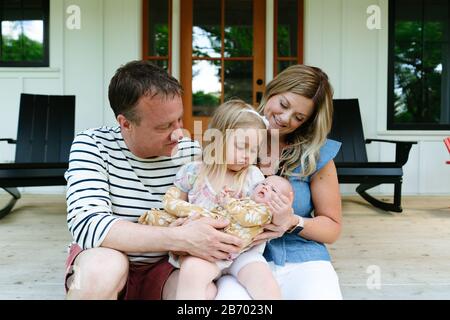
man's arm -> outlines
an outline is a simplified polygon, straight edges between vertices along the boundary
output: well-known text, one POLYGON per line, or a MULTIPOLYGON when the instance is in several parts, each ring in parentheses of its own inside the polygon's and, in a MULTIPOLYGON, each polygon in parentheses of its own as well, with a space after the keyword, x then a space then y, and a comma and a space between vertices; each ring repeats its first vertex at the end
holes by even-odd
POLYGON ((227 222, 204 218, 192 222, 182 227, 170 228, 164 228, 141 225, 120 219, 112 215, 111 202, 109 191, 107 164, 103 159, 94 139, 86 134, 81 134, 76 137, 71 150, 69 168, 66 174, 66 179, 68 183, 67 194, 68 216, 68 226, 74 240, 84 249, 100 247, 106 247, 126 252, 144 252, 183 251, 209 260, 214 259, 223 259, 228 253, 239 252, 240 239, 225 234, 217 230, 225 227, 227 222))
POLYGON ((213 261, 227 259, 231 253, 239 253, 244 243, 240 238, 225 233, 217 230, 225 228, 229 223, 229 221, 223 220, 216 220, 212 218, 202 218, 191 222, 179 227, 159 227, 137 224, 126 221, 120 221, 114 224, 105 238, 101 246, 115 249, 120 251, 129 252, 157 252, 166 251, 185 252, 191 255, 199 257, 209 261, 213 261))
POLYGON ((112 216, 111 203, 107 173, 107 166, 95 141, 92 137, 85 133, 77 135, 72 145, 69 163, 69 168, 65 175, 67 182, 67 207, 68 213, 67 218, 68 228, 75 242, 84 249, 99 247, 111 228, 119 219, 112 216))

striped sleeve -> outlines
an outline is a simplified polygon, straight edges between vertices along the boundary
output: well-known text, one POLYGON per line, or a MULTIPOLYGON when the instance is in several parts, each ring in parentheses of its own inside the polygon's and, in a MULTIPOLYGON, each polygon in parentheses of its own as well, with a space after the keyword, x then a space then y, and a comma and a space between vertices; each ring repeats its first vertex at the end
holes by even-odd
POLYGON ((92 137, 86 133, 78 134, 72 145, 69 162, 69 167, 65 174, 67 182, 67 209, 68 213, 67 218, 68 228, 74 240, 81 248, 86 249, 99 247, 102 243, 113 224, 120 219, 112 216, 111 202, 109 190, 107 167, 107 162, 103 159, 101 150, 92 137))

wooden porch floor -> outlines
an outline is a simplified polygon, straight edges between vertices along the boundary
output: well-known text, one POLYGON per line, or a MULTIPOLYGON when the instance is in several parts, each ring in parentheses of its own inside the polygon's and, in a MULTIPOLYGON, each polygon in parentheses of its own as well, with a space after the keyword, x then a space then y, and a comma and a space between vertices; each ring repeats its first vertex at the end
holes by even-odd
MULTIPOLYGON (((403 197, 404 214, 388 214, 373 208, 358 197, 345 197, 343 202, 344 222, 343 232, 338 242, 329 247, 335 267, 339 276, 344 299, 450 299, 450 197, 403 197), (381 285, 377 286, 377 279, 381 279, 381 285)), ((66 249, 70 239, 65 222, 65 205, 64 196, 38 196, 26 195, 19 201, 15 211, 0 222, 0 299, 64 299, 63 282, 63 274, 66 249)), ((6 202, 7 196, 0 196, 0 207, 6 202)))

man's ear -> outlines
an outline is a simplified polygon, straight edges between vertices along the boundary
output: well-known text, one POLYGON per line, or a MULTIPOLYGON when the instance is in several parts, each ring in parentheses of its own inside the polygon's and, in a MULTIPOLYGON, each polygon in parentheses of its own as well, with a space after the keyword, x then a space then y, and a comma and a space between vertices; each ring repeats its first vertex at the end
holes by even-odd
POLYGON ((131 128, 131 123, 124 115, 120 114, 117 116, 117 120, 121 128, 121 130, 124 130, 129 131, 131 128))

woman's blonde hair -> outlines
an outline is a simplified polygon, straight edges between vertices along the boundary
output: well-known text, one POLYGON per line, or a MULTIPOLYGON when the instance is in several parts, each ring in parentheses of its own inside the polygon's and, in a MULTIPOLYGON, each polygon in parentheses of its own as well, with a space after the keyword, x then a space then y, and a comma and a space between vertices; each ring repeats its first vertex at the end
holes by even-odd
MULTIPOLYGON (((241 100, 235 99, 226 102, 219 106, 215 112, 210 122, 209 127, 205 135, 206 142, 203 151, 203 166, 198 178, 201 182, 205 177, 212 176, 218 177, 218 184, 222 185, 226 175, 227 169, 226 152, 227 144, 234 130, 239 129, 251 129, 266 130, 266 126, 261 116, 255 111, 253 107, 241 100)), ((248 167, 236 173, 234 186, 237 193, 241 193, 248 171, 248 167)))
POLYGON ((258 111, 263 112, 269 99, 277 95, 289 92, 305 97, 312 100, 314 104, 314 111, 310 118, 303 124, 293 132, 287 135, 286 139, 287 147, 283 150, 280 161, 281 175, 288 177, 295 176, 299 178, 306 177, 312 174, 316 171, 320 148, 325 144, 327 136, 331 130, 333 111, 333 89, 326 74, 320 68, 303 65, 295 65, 289 67, 275 77, 267 86, 258 111), (297 168, 300 163, 302 169, 300 173, 294 173, 294 169, 297 168))

